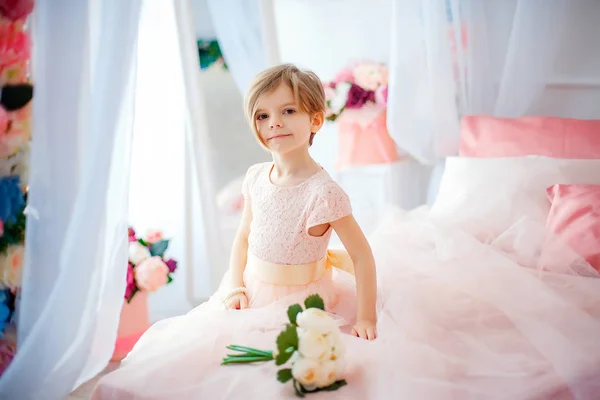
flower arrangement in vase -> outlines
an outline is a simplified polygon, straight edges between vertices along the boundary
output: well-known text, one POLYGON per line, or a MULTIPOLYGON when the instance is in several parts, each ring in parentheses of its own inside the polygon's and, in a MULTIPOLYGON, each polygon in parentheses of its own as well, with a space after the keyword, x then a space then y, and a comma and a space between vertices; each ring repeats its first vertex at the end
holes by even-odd
POLYGON ((128 303, 132 300, 136 293, 140 291, 149 292, 153 292, 172 281, 172 274, 177 268, 177 261, 171 258, 165 259, 164 255, 169 245, 169 240, 164 238, 162 232, 158 231, 150 231, 142 238, 138 238, 134 229, 130 227, 128 230, 129 252, 129 258, 127 274, 127 282, 125 298, 128 303))
POLYGON ((388 87, 388 68, 384 64, 371 62, 362 62, 344 68, 340 70, 332 81, 324 84, 327 108, 326 119, 329 121, 335 121, 345 110, 360 109, 364 107, 375 106, 385 109, 387 105, 388 87))
POLYGON ((337 123, 339 134, 339 158, 337 164, 337 170, 359 165, 389 164, 399 160, 396 144, 390 136, 387 129, 388 69, 385 64, 368 61, 364 61, 341 69, 331 82, 324 83, 324 88, 326 100, 326 120, 337 123))

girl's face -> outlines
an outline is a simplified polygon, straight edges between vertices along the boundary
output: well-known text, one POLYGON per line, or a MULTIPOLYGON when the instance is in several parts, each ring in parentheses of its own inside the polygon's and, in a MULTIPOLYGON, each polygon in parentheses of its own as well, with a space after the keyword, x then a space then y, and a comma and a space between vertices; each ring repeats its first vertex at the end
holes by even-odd
POLYGON ((317 132, 323 124, 324 116, 318 113, 313 116, 304 113, 296 102, 291 88, 284 84, 259 98, 255 117, 257 130, 264 144, 272 151, 279 153, 288 153, 303 147, 308 148, 311 132, 317 132))

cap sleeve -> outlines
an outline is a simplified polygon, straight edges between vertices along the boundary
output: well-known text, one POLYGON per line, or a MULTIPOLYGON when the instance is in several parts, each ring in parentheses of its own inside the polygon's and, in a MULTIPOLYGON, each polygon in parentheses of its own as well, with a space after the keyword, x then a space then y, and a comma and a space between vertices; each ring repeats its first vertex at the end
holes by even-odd
POLYGON ((251 199, 251 194, 252 188, 260 170, 261 164, 255 164, 250 167, 247 171, 242 183, 242 194, 245 199, 251 199))
POLYGON ((336 221, 353 213, 352 210, 350 200, 348 196, 342 188, 335 182, 331 180, 315 197, 315 201, 307 221, 307 228, 336 221))

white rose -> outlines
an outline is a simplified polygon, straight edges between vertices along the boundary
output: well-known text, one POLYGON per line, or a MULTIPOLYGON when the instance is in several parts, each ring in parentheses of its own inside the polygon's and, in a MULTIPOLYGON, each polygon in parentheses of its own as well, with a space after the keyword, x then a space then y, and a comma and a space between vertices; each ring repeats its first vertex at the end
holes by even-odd
POLYGON ((298 350, 303 357, 318 360, 328 360, 331 356, 331 347, 328 343, 324 335, 314 330, 305 330, 299 338, 299 345, 298 350))
POLYGON ((132 264, 136 265, 147 259, 151 257, 151 254, 148 248, 139 243, 140 242, 135 241, 129 243, 129 260, 132 264))
POLYGON ((14 245, 8 247, 5 254, 0 255, 0 287, 15 289, 21 286, 22 271, 24 256, 24 247, 21 245, 14 245))
POLYGON ((335 372, 336 380, 343 379, 345 372, 345 360, 341 359, 339 359, 334 362, 335 364, 335 372))
POLYGON ((317 380, 320 376, 320 366, 319 362, 313 359, 306 358, 302 357, 298 357, 292 366, 292 375, 299 383, 303 385, 305 389, 310 391, 317 388, 317 380))
POLYGON ((330 107, 333 113, 338 114, 345 106, 348 98, 348 94, 352 85, 348 82, 344 82, 337 85, 335 90, 336 92, 334 97, 330 101, 330 107))
POLYGON ((339 329, 336 323, 326 312, 316 308, 309 308, 298 314, 296 319, 297 325, 301 328, 309 331, 313 330, 323 334, 339 331, 339 329))
POLYGON ((329 359, 333 361, 337 361, 343 357, 345 350, 345 345, 342 339, 341 335, 338 330, 338 332, 333 332, 325 336, 328 345, 331 349, 331 351, 329 359))
POLYGON ((316 384, 318 388, 323 388, 328 386, 334 383, 337 379, 337 363, 333 361, 326 361, 321 363, 318 370, 318 374, 316 384))

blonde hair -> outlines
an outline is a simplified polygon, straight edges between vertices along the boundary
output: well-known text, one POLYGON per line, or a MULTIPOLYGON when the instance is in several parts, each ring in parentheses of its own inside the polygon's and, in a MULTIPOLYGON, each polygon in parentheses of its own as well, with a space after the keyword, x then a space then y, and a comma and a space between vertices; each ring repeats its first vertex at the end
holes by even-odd
MULTIPOLYGON (((318 113, 325 113, 326 108, 325 99, 325 95, 322 83, 318 77, 314 72, 307 70, 301 70, 293 64, 283 64, 266 70, 258 74, 250 85, 245 98, 245 109, 246 117, 258 141, 263 147, 267 147, 261 138, 258 131, 256 123, 256 115, 258 101, 262 96, 271 92, 282 84, 287 85, 292 91, 296 102, 304 113, 312 116, 318 113)), ((311 145, 316 132, 311 132, 309 143, 311 145)))

